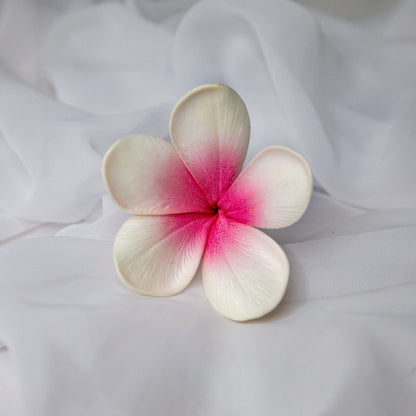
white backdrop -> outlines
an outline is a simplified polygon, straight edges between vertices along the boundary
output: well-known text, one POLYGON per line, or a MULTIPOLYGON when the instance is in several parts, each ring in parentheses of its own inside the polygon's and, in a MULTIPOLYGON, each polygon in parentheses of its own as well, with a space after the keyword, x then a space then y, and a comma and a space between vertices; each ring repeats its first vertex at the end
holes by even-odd
POLYGON ((409 416, 416 414, 416 20, 415 0, 387 0, 217 1, 167 0, 108 1, 2 0, 0 8, 0 314, 0 414, 32 416, 156 415, 409 416), (178 98, 196 85, 214 82, 227 83, 244 98, 252 120, 252 131, 248 159, 267 145, 284 144, 303 154, 311 165, 316 185, 311 204, 301 221, 288 229, 268 232, 284 247, 292 267, 288 292, 281 306, 264 319, 244 324, 229 321, 212 310, 204 296, 198 276, 185 292, 170 298, 147 298, 132 293, 117 280, 111 257, 112 239, 127 216, 106 197, 99 170, 103 154, 121 136, 132 132, 168 137, 169 112, 178 98))

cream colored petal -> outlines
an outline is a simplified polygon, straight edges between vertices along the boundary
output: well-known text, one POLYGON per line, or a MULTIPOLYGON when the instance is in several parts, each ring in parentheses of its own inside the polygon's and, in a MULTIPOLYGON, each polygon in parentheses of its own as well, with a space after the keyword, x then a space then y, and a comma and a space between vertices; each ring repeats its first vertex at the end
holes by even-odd
POLYGON ((148 216, 133 216, 123 224, 115 239, 113 253, 117 272, 122 281, 130 288, 144 295, 159 296, 169 296, 182 291, 191 281, 199 265, 204 249, 208 233, 214 217, 201 214, 182 214, 180 215, 148 216))
POLYGON ((236 92, 227 86, 218 84, 211 84, 198 87, 190 92, 178 102, 171 115, 170 130, 173 143, 185 164, 204 192, 209 203, 213 206, 227 189, 238 175, 245 159, 249 140, 250 128, 250 122, 245 104, 236 92))
POLYGON ((119 206, 132 213, 154 215, 193 212, 210 212, 205 197, 173 147, 162 139, 144 135, 131 135, 121 139, 112 146, 105 155, 103 162, 103 176, 108 192, 119 206))
POLYGON ((310 201, 313 184, 311 172, 307 163, 304 158, 295 152, 283 147, 268 147, 260 153, 250 162, 218 203, 219 207, 230 216, 243 223, 262 228, 281 228, 289 226, 298 220, 303 215, 310 201))
POLYGON ((202 271, 203 285, 207 298, 215 309, 228 318, 239 321, 249 320, 258 318, 273 310, 280 302, 286 290, 289 272, 289 265, 285 254, 275 241, 257 229, 228 218, 220 212, 219 217, 211 229, 202 263, 202 271))

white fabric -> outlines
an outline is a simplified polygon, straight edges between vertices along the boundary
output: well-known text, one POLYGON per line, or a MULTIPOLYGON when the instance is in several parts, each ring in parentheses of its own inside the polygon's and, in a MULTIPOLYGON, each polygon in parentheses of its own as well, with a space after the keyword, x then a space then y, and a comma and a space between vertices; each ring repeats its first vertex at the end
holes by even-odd
POLYGON ((97 2, 85 0, 5 0, 0 2, 0 315, 0 381, 0 414, 32 416, 115 415, 217 415, 410 416, 416 413, 416 28, 415 0, 319 0, 195 1, 187 0, 97 2), (203 293, 199 275, 185 292, 170 298, 147 298, 124 289, 114 271, 111 252, 114 235, 129 215, 116 208, 105 194, 100 174, 101 159, 108 147, 124 134, 142 133, 167 138, 170 109, 181 96, 196 85, 212 82, 226 83, 236 90, 246 102, 252 126, 248 160, 267 145, 285 145, 304 155, 310 164, 316 184, 311 204, 302 220, 287 229, 266 231, 286 250, 291 266, 288 293, 276 311, 259 321, 241 325, 214 313, 203 293))

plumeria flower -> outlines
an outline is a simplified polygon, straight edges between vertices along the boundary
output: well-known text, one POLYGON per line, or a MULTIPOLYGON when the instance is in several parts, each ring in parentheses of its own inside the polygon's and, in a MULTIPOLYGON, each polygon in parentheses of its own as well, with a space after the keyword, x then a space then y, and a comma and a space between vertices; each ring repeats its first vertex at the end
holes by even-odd
POLYGON ((280 302, 286 290, 289 272, 288 260, 284 252, 274 240, 256 228, 280 228, 290 226, 302 216, 310 200, 312 188, 312 176, 307 163, 300 155, 284 147, 274 146, 263 150, 241 171, 246 155, 249 141, 250 123, 246 105, 235 91, 224 85, 212 84, 201 86, 191 91, 177 103, 171 115, 170 130, 173 146, 164 140, 146 135, 133 135, 122 138, 109 149, 103 161, 103 175, 109 194, 120 207, 135 214, 123 224, 114 241, 114 261, 118 275, 127 286, 141 294, 155 296, 169 296, 181 292, 191 281, 201 263, 202 282, 207 298, 214 308, 228 318, 239 321, 258 318, 273 310, 280 302))

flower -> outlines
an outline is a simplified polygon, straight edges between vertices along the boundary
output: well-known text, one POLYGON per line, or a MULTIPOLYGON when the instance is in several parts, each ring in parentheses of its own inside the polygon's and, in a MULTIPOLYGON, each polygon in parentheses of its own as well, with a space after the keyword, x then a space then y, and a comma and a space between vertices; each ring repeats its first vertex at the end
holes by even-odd
POLYGON ((241 171, 249 143, 250 123, 245 104, 236 92, 225 85, 210 84, 201 86, 191 91, 178 102, 171 115, 170 130, 173 146, 164 140, 146 135, 133 135, 122 138, 109 149, 103 160, 103 177, 109 193, 116 203, 124 209, 135 214, 123 224, 115 239, 113 253, 117 274, 127 286, 141 294, 156 296, 168 296, 181 292, 191 281, 200 263, 204 290, 209 301, 215 309, 228 318, 239 321, 258 318, 273 310, 280 302, 286 290, 289 272, 287 256, 275 241, 256 228, 284 228, 296 222, 304 213, 311 197, 312 177, 307 163, 300 155, 286 148, 277 146, 267 148, 261 152, 241 171))

